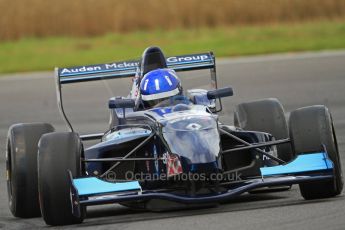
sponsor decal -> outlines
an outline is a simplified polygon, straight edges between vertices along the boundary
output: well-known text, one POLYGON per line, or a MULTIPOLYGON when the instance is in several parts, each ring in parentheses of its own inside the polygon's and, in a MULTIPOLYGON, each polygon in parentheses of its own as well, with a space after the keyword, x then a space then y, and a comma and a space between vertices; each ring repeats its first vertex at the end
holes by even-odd
MULTIPOLYGON (((154 158, 158 158, 158 154, 157 150, 156 145, 153 145, 153 154, 154 158)), ((155 169, 156 173, 160 174, 159 173, 159 164, 158 160, 155 160, 154 165, 155 165, 155 169)))
POLYGON ((138 66, 139 66, 139 62, 137 61, 131 61, 127 62, 120 62, 105 64, 89 66, 82 66, 70 68, 64 68, 60 70, 60 75, 79 74, 96 72, 109 71, 119 71, 124 70, 131 71, 135 71, 138 66))
POLYGON ((166 153, 163 153, 162 159, 163 157, 162 163, 166 165, 170 154, 168 152, 164 152, 166 153))
POLYGON ((181 163, 178 157, 179 156, 173 155, 175 154, 171 155, 169 153, 167 160, 167 176, 169 177, 177 175, 183 173, 183 171, 181 163))
POLYGON ((85 67, 87 66, 81 66, 83 67, 67 68, 63 68, 60 73, 60 75, 67 74, 71 74, 76 73, 87 72, 100 71, 103 69, 99 66, 91 66, 85 67))
POLYGON ((199 124, 195 123, 190 123, 192 124, 188 124, 186 127, 187 130, 199 130, 203 127, 199 124))
MULTIPOLYGON (((59 70, 59 76, 65 76, 77 74, 90 74, 99 72, 122 71, 131 71, 135 72, 139 66, 139 61, 125 61, 121 62, 117 62, 105 64, 94 65, 86 66, 82 66, 67 68, 63 68, 59 70)), ((195 63, 213 60, 209 54, 205 53, 205 54, 188 55, 182 56, 173 56, 166 59, 169 68, 169 65, 191 63, 195 63)))
POLYGON ((210 56, 206 54, 201 54, 203 55, 199 55, 183 56, 175 56, 167 58, 167 62, 174 64, 172 63, 184 62, 201 61, 210 60, 210 56))
POLYGON ((136 67, 139 66, 139 62, 121 62, 119 63, 105 64, 105 69, 112 69, 116 70, 116 69, 136 67))
MULTIPOLYGON (((150 161, 146 161, 145 164, 147 172, 150 172, 150 161)), ((149 154, 146 150, 145 155, 146 158, 147 156, 148 158, 149 154)))

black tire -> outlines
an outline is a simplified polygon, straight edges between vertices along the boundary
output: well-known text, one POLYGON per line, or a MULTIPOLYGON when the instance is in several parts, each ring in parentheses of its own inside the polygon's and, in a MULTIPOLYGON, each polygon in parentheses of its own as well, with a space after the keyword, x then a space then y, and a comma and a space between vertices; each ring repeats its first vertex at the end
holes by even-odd
POLYGON ((328 109, 324 106, 321 105, 311 106, 298 109, 290 113, 289 127, 293 149, 296 155, 311 152, 320 152, 324 151, 322 144, 325 146, 330 159, 334 162, 334 180, 328 181, 323 181, 300 184, 301 195, 306 199, 313 199, 333 197, 340 194, 343 188, 343 182, 341 166, 337 142, 335 132, 331 115, 328 109))
MULTIPOLYGON (((289 137, 289 133, 283 107, 277 99, 273 98, 268 98, 239 104, 235 107, 234 120, 234 125, 241 128, 245 130, 258 131, 269 133, 277 139, 284 139, 289 137)), ((293 152, 290 144, 283 144, 277 146, 277 153, 278 157, 287 162, 293 159, 293 152)))
POLYGON ((82 176, 81 158, 83 149, 80 139, 76 133, 68 132, 60 132, 43 135, 39 144, 38 171, 38 176, 39 194, 42 217, 48 225, 62 225, 77 224, 83 221, 85 214, 85 209, 81 211, 81 217, 77 217, 73 216, 70 198, 70 185, 68 171, 69 169, 72 173, 73 177, 82 176))
POLYGON ((9 207, 12 213, 15 217, 26 218, 37 217, 41 215, 40 210, 38 196, 37 169, 37 153, 39 140, 43 134, 55 131, 52 125, 44 123, 24 123, 22 124, 17 124, 13 125, 9 128, 7 140, 6 159, 7 180, 7 184, 9 203, 9 207))

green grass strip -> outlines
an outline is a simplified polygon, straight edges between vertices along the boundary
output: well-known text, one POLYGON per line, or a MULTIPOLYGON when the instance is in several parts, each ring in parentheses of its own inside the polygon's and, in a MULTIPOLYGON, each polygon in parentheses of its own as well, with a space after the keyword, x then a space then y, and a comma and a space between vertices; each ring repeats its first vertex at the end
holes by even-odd
POLYGON ((135 32, 124 34, 109 34, 101 36, 86 38, 67 37, 33 38, 22 39, 17 41, 0 42, 0 73, 46 70, 52 70, 56 66, 60 67, 67 66, 93 64, 132 59, 139 56, 146 47, 153 45, 160 46, 167 55, 174 55, 210 51, 214 51, 217 57, 222 57, 259 54, 306 51, 345 48, 345 19, 334 21, 318 21, 303 23, 227 27, 207 28, 184 30, 140 32, 135 32))

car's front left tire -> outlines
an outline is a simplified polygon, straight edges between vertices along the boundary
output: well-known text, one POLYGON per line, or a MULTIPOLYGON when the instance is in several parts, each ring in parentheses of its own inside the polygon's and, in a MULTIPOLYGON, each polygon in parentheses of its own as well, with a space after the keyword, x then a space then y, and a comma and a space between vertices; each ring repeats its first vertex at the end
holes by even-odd
POLYGON ((332 118, 330 112, 325 106, 319 105, 304 107, 291 112, 289 122, 290 137, 295 154, 297 155, 316 152, 322 152, 326 151, 334 166, 334 179, 327 181, 319 181, 304 183, 300 184, 301 195, 306 199, 313 199, 333 197, 340 194, 343 188, 343 179, 340 159, 337 141, 332 118))
POLYGON ((83 221, 85 214, 85 209, 82 209, 79 217, 74 216, 72 212, 72 208, 70 196, 70 181, 68 171, 71 171, 73 177, 80 177, 82 174, 81 158, 83 149, 80 139, 76 133, 70 132, 60 132, 43 135, 39 144, 38 171, 38 183, 40 204, 43 220, 49 225, 62 225, 77 224, 83 221))
MULTIPOLYGON (((270 134, 277 139, 284 139, 289 137, 289 132, 282 104, 277 99, 273 98, 267 98, 243 103, 239 104, 235 107, 234 120, 234 125, 241 128, 245 130, 266 132, 270 134)), ((293 160, 293 155, 292 150, 290 144, 281 144, 277 146, 277 152, 279 158, 287 162, 293 160)))

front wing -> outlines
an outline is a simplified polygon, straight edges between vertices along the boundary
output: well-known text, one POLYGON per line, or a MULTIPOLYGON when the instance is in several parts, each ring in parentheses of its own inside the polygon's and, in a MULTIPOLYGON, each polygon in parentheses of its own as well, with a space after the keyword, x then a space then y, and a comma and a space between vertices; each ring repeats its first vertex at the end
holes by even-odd
POLYGON ((189 204, 216 203, 225 201, 233 198, 251 190, 263 187, 277 186, 297 184, 314 181, 327 180, 334 180, 333 163, 324 152, 299 155, 292 161, 284 165, 260 168, 261 178, 244 181, 234 188, 230 188, 226 192, 216 193, 201 196, 179 195, 166 192, 160 192, 142 189, 138 181, 133 181, 112 183, 101 180, 95 177, 77 178, 72 178, 70 173, 71 191, 71 201, 74 216, 79 216, 81 206, 85 206, 134 201, 142 201, 154 199, 166 200, 180 203, 189 204))

